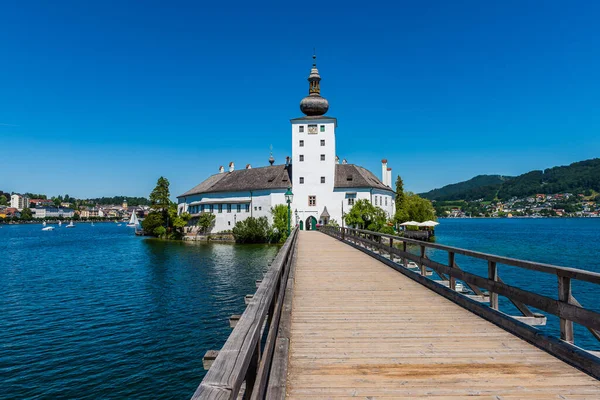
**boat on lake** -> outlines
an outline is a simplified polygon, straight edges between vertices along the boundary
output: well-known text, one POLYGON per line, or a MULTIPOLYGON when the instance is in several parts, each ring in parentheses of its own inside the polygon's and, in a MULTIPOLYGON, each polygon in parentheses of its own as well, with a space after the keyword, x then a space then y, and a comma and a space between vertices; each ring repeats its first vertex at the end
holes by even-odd
POLYGON ((139 223, 139 219, 138 221, 137 214, 134 212, 133 212, 130 219, 128 224, 127 225, 128 227, 132 227, 136 228, 139 223))
POLYGON ((42 231, 53 231, 55 228, 51 226, 47 227, 42 228, 42 231))
POLYGON ((65 227, 68 228, 74 228, 75 226, 72 221, 65 227))

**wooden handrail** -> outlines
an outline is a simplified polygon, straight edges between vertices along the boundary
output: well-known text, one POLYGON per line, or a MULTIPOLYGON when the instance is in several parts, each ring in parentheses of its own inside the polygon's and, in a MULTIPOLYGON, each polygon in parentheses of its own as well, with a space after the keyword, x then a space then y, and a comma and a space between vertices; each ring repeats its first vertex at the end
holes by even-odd
MULTIPOLYGON (((351 228, 343 228, 351 231, 369 234, 396 240, 420 246, 424 245, 429 248, 436 249, 481 259, 485 260, 535 271, 548 273, 588 282, 596 284, 600 284, 600 273, 573 268, 559 266, 517 259, 479 252, 455 247, 420 241, 399 236, 386 234, 351 228)), ((333 228, 328 226, 324 226, 319 229, 342 229, 340 228, 333 228)))
POLYGON ((600 340, 600 313, 583 307, 573 296, 571 290, 571 281, 575 279, 600 285, 600 274, 594 272, 539 263, 499 256, 405 238, 397 236, 357 229, 324 226, 319 229, 340 239, 342 230, 346 241, 360 242, 367 250, 370 245, 371 251, 379 249, 381 254, 390 254, 393 260, 394 255, 404 260, 410 260, 421 266, 421 275, 425 276, 424 271, 426 267, 433 269, 442 277, 447 274, 450 278, 449 287, 453 289, 455 279, 460 279, 470 286, 486 289, 489 293, 490 307, 498 311, 498 295, 504 296, 516 305, 523 314, 529 317, 535 316, 525 305, 534 307, 560 318, 561 339, 572 344, 574 339, 573 322, 580 324, 588 329, 594 337, 600 340), (558 281, 558 300, 504 283, 498 275, 498 263, 536 271, 556 274, 558 281), (460 254, 488 261, 488 274, 484 277, 462 270, 456 265, 455 254, 460 254), (448 265, 431 260, 425 254, 424 248, 431 248, 448 252, 448 265), (420 249, 420 254, 414 254, 406 251, 406 243, 417 244, 420 249), (390 246, 385 246, 380 242, 383 237, 390 239, 390 246), (392 245, 399 241, 403 242, 403 249, 396 248, 392 245))
POLYGON ((263 398, 268 382, 268 373, 271 363, 281 314, 283 299, 285 293, 298 235, 298 231, 296 227, 281 248, 241 317, 204 378, 192 396, 193 400, 236 399, 244 382, 246 382, 244 398, 263 398), (263 334, 263 323, 267 320, 266 329, 268 333, 264 349, 261 345, 263 334))

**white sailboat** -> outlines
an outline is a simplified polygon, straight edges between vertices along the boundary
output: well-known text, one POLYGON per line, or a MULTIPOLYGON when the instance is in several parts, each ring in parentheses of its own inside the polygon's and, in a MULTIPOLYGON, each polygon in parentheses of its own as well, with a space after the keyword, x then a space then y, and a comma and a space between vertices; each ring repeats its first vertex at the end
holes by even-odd
POLYGON ((72 221, 65 227, 68 228, 74 228, 75 226, 72 221))
POLYGON ((58 226, 61 226, 62 225, 62 221, 59 221, 58 224, 58 226))
POLYGON ((128 224, 126 225, 129 227, 137 227, 139 223, 139 221, 136 213, 134 212, 132 212, 132 214, 128 224))
POLYGON ((47 224, 45 220, 42 225, 45 227, 47 224))

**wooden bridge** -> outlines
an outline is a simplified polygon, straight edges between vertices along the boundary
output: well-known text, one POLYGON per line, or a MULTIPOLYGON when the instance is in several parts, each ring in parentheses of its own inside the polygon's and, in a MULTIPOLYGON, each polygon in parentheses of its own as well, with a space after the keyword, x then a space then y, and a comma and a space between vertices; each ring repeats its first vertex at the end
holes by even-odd
POLYGON ((400 398, 407 399, 428 397, 454 399, 469 397, 500 399, 600 399, 600 360, 595 353, 573 345, 573 322, 585 326, 595 338, 600 338, 600 314, 581 306, 572 294, 571 280, 580 280, 596 285, 600 284, 600 274, 502 257, 377 233, 343 228, 325 228, 318 232, 294 231, 273 262, 224 346, 215 357, 206 376, 194 394, 192 399, 259 399, 400 398), (556 275, 558 291, 556 299, 503 283, 499 275, 500 264, 556 275), (456 261, 458 255, 484 260, 488 263, 488 276, 484 277, 461 270, 456 261), (530 325, 545 323, 545 314, 560 317, 561 338, 553 337, 530 325), (503 313, 499 306, 498 295, 508 298, 523 315, 518 318, 503 313), (430 260, 426 249, 448 252, 448 264, 430 260), (456 292, 458 278, 471 288, 473 293, 467 295, 456 292), (416 271, 408 268, 410 260, 418 266, 416 271), (541 310, 544 314, 533 312, 528 306, 541 310))

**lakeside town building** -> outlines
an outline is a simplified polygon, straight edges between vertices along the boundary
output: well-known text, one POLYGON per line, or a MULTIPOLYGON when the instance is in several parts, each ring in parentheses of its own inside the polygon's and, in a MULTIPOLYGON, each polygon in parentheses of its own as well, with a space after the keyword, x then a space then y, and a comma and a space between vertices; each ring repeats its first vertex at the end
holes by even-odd
POLYGON ((25 208, 29 207, 29 198, 26 196, 21 195, 16 193, 11 195, 10 204, 11 208, 15 208, 19 211, 21 211, 25 208))
POLYGON ((326 115, 330 104, 320 93, 320 76, 315 59, 308 78, 309 94, 300 101, 300 108, 304 116, 291 120, 292 156, 287 158, 285 164, 276 165, 272 154, 269 159, 269 166, 253 168, 248 164, 244 169, 236 170, 233 162, 229 163, 227 172, 222 165, 218 172, 178 197, 178 213, 189 212, 194 218, 205 212, 214 213, 216 217, 212 232, 220 232, 232 229, 236 222, 251 217, 266 217, 272 220, 271 208, 279 204, 286 204, 284 194, 290 187, 294 194, 291 206, 292 222, 299 225, 301 229, 315 229, 317 224, 327 225, 332 219, 341 224, 343 206, 346 214, 357 200, 365 199, 384 210, 390 219, 395 213, 395 193, 392 187, 392 174, 386 159, 382 160, 382 174, 380 179, 363 167, 340 160, 336 151, 337 118, 326 115))

